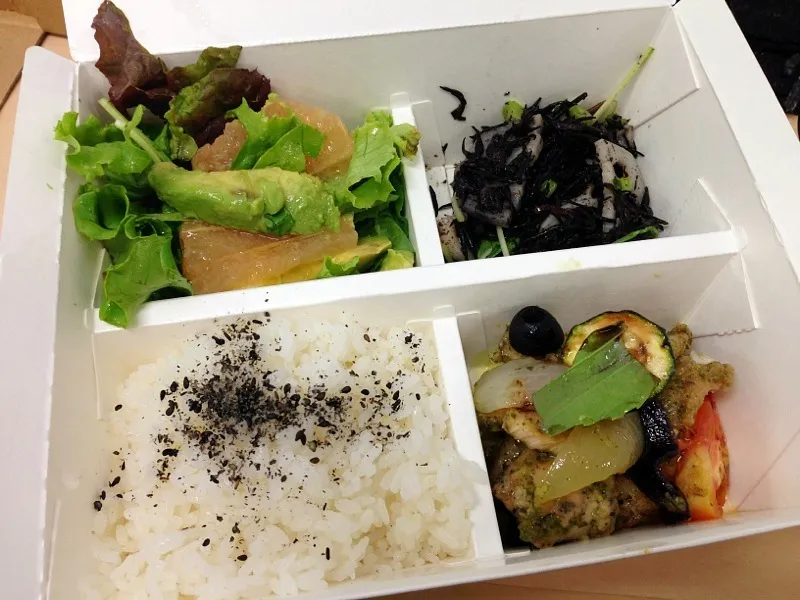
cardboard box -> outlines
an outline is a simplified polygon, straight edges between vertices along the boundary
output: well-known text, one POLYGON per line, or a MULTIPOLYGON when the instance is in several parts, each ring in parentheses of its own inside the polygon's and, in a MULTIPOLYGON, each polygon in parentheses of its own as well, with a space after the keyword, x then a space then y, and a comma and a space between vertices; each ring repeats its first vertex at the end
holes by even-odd
POLYGON ((35 19, 46 33, 64 36, 66 33, 62 3, 58 0, 0 0, 0 10, 15 12, 19 14, 29 16, 35 19))
POLYGON ((24 55, 27 48, 38 44, 44 36, 43 30, 34 18, 8 11, 0 10, 0 108, 4 103, 17 81, 22 68, 24 55))
POLYGON ((792 351, 798 325, 800 246, 793 180, 800 147, 735 23, 721 0, 684 0, 675 7, 658 0, 569 1, 546 7, 531 3, 408 2, 390 19, 366 0, 343 14, 331 4, 288 6, 277 15, 256 1, 235 15, 211 1, 187 15, 180 1, 159 3, 159 19, 147 3, 120 2, 142 43, 171 63, 190 61, 204 45, 245 44, 241 63, 262 68, 280 93, 328 107, 354 126, 372 106, 390 106, 397 119, 416 123, 423 134, 422 156, 406 166, 409 211, 421 268, 155 302, 142 309, 134 328, 121 332, 99 321, 94 304, 100 261, 99 250, 80 240, 68 217, 77 182, 65 173, 62 148, 51 140, 52 127, 64 111, 76 107, 85 119, 107 87, 91 63, 97 53, 88 27, 96 2, 73 0, 67 6, 67 24, 76 64, 36 48, 27 52, 0 253, 0 328, 8 341, 0 369, 6 415, 0 425, 0 448, 9 458, 5 478, 16 486, 0 500, 3 512, 16 517, 0 540, 9 598, 78 598, 77 585, 89 566, 90 501, 103 474, 98 468, 100 422, 114 403, 113 390, 132 369, 213 320, 262 312, 266 296, 271 312, 319 317, 346 307, 376 321, 431 320, 456 443, 462 455, 480 466, 479 502, 473 513, 473 559, 395 577, 342 584, 321 595, 327 598, 362 597, 537 572, 707 543, 800 524, 800 485, 793 469, 800 457, 800 443, 792 351), (722 521, 626 531, 611 537, 534 552, 505 554, 499 543, 470 397, 468 361, 494 344, 514 310, 531 303, 548 307, 567 325, 608 309, 631 308, 667 325, 685 319, 700 336, 696 349, 737 366, 737 386, 719 403, 731 450, 732 482, 726 516, 722 521), (644 156, 640 163, 654 206, 671 224, 664 238, 616 245, 445 265, 438 246, 426 183, 436 183, 442 195, 468 126, 495 122, 506 91, 521 99, 550 101, 588 91, 590 101, 605 98, 644 46, 654 45, 657 53, 621 100, 620 113, 632 117, 644 156), (460 88, 469 100, 466 124, 451 120, 452 99, 438 89, 439 84, 460 88))

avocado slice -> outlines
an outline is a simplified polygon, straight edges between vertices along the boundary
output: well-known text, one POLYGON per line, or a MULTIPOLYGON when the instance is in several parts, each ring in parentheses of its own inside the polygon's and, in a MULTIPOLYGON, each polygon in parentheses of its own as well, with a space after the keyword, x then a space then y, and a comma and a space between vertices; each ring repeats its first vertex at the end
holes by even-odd
POLYGON ((415 258, 414 253, 404 250, 397 250, 389 249, 386 256, 383 260, 380 269, 382 271, 401 269, 413 267, 415 258))
MULTIPOLYGON (((391 248, 391 241, 384 237, 368 237, 359 240, 358 245, 354 248, 332 256, 333 262, 342 265, 350 261, 354 258, 358 258, 357 270, 361 272, 372 266, 378 258, 391 248)), ((322 269, 324 261, 315 261, 297 267, 283 274, 280 283, 286 283, 315 279, 322 269)))

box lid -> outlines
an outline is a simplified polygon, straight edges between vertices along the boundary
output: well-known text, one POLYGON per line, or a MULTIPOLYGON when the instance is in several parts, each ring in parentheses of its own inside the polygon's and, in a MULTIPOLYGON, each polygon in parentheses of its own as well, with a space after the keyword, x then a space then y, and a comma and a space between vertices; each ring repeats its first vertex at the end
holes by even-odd
MULTIPOLYGON (((128 16, 138 40, 150 51, 158 54, 201 49, 210 45, 223 46, 235 44, 246 45, 302 41, 472 25, 527 19, 592 13, 617 10, 663 7, 671 5, 671 0, 562 0, 558 2, 532 2, 524 0, 502 0, 494 2, 479 0, 404 0, 388 11, 386 3, 372 0, 348 0, 343 3, 324 0, 289 1, 237 0, 222 2, 210 0, 115 0, 117 4, 128 16)), ((101 0, 62 0, 71 52, 75 61, 92 61, 99 55, 90 24, 101 0)))

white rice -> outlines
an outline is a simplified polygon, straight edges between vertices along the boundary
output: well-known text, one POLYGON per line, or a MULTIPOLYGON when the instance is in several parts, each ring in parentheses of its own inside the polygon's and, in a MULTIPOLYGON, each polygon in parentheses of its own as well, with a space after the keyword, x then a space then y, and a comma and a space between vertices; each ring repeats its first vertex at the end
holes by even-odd
POLYGON ((469 511, 474 502, 469 465, 460 459, 449 435, 446 402, 437 384, 438 365, 428 325, 387 328, 364 327, 345 314, 336 322, 296 323, 272 317, 261 318, 262 324, 245 322, 186 341, 179 353, 138 368, 121 387, 118 410, 111 412, 110 424, 119 466, 104 482, 93 526, 96 572, 84 588, 86 598, 236 600, 323 590, 327 585, 360 576, 381 575, 469 554, 471 546, 469 511), (231 392, 231 382, 254 380, 263 391, 267 372, 271 396, 284 408, 277 419, 261 411, 250 426, 240 418, 251 407, 244 392, 231 392), (211 375, 222 373, 224 405, 208 400, 192 413, 191 401, 201 398, 211 375), (302 397, 297 407, 287 411, 285 397, 302 397), (233 416, 225 413, 238 399, 245 399, 233 416), (226 356, 232 360, 227 368, 219 365, 226 356))

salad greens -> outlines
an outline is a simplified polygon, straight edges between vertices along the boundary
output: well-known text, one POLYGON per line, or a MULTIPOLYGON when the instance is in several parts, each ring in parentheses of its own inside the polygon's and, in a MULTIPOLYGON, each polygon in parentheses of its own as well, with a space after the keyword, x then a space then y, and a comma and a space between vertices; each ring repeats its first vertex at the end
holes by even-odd
POLYGON ((196 62, 186 66, 173 68, 166 73, 168 85, 171 89, 181 89, 197 82, 217 68, 232 68, 236 66, 242 49, 240 45, 225 48, 209 47, 202 51, 196 62))
POLYGON ((143 216, 126 220, 120 232, 111 246, 113 265, 106 270, 103 286, 103 299, 100 309, 100 319, 119 327, 127 327, 138 307, 158 292, 163 296, 192 294, 192 287, 178 269, 172 249, 172 228, 162 221, 143 216))
POLYGON ((199 135, 207 124, 215 118, 224 117, 227 111, 240 105, 243 99, 256 108, 261 108, 266 101, 270 90, 269 81, 256 70, 223 67, 214 69, 195 83, 181 89, 170 101, 169 109, 163 116, 171 125, 183 128, 190 135, 199 135))
POLYGON ((182 221, 196 219, 224 227, 274 235, 315 233, 327 229, 338 232, 341 216, 352 212, 360 242, 354 250, 323 260, 317 278, 413 266, 415 258, 404 213, 405 197, 401 160, 416 155, 421 133, 410 124, 395 125, 389 112, 373 111, 352 134, 354 153, 346 173, 329 182, 305 173, 308 159, 318 157, 323 148, 325 135, 285 106, 286 116, 269 116, 260 110, 266 102, 282 102, 276 94, 270 95, 270 80, 257 71, 236 67, 242 47, 206 48, 193 64, 168 69, 161 59, 152 55, 135 39, 125 14, 108 0, 102 3, 92 24, 101 53, 96 65, 109 81, 109 98, 98 102, 113 121, 103 124, 94 114, 79 124, 77 112, 66 112, 54 129, 54 138, 67 144, 66 164, 85 180, 72 207, 75 225, 81 236, 104 245, 112 264, 105 270, 100 318, 119 327, 127 327, 141 304, 149 300, 193 293, 191 283, 182 275, 176 234, 182 221), (236 119, 247 135, 228 171, 205 172, 186 169, 199 148, 221 134, 227 122, 236 119))
POLYGON ((623 331, 620 327, 611 336, 607 330, 600 330, 589 336, 571 368, 536 392, 533 397, 533 402, 540 417, 542 430, 551 435, 556 435, 579 425, 587 426, 606 419, 618 419, 630 411, 638 408, 656 391, 657 379, 631 355, 620 339, 623 331))

